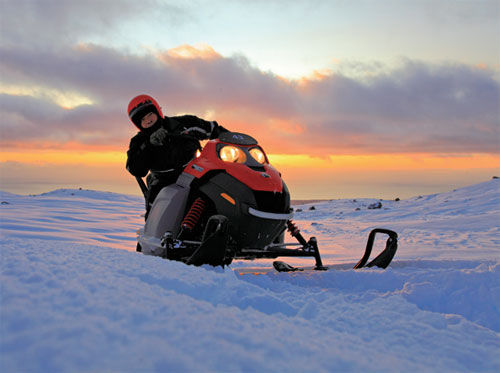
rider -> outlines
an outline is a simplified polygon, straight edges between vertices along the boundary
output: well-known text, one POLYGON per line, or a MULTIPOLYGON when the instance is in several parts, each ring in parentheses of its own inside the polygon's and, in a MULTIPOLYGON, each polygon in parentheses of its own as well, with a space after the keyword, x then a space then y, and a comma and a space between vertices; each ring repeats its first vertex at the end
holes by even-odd
POLYGON ((131 139, 127 156, 126 168, 133 175, 141 178, 149 174, 147 178, 148 190, 146 196, 146 218, 155 198, 162 188, 175 182, 187 163, 192 160, 200 146, 199 140, 214 139, 227 130, 215 121, 207 121, 192 115, 187 115, 171 117, 163 117, 161 108, 155 99, 148 95, 142 94, 132 99, 128 106, 128 112, 129 118, 140 131, 131 139))

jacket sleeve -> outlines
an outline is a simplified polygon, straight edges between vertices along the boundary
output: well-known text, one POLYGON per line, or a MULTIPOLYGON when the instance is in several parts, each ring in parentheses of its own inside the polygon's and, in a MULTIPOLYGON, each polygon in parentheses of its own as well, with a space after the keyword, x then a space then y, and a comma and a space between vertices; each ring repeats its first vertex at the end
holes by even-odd
POLYGON ((175 117, 175 121, 176 120, 181 123, 182 126, 186 128, 181 133, 190 135, 200 140, 213 139, 217 138, 221 133, 228 132, 228 130, 221 126, 215 121, 207 121, 192 115, 183 115, 185 116, 175 117))
POLYGON ((127 156, 126 168, 131 174, 135 176, 142 177, 146 176, 149 170, 149 165, 151 157, 151 152, 147 137, 142 134, 143 133, 139 133, 131 139, 127 156))

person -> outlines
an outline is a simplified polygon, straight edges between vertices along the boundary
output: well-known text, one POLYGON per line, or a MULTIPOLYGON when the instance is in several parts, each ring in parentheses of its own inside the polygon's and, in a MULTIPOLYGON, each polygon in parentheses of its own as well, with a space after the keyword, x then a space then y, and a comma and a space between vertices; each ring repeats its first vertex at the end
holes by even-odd
POLYGON ((146 202, 146 218, 157 195, 163 187, 175 183, 184 168, 195 156, 197 150, 201 149, 199 140, 216 139, 221 133, 229 131, 214 121, 207 121, 192 115, 188 115, 169 117, 163 115, 161 108, 155 99, 148 95, 143 94, 133 98, 128 105, 128 114, 130 119, 140 131, 131 139, 127 155, 126 169, 134 176, 142 178, 147 175, 148 190, 145 196, 146 202))

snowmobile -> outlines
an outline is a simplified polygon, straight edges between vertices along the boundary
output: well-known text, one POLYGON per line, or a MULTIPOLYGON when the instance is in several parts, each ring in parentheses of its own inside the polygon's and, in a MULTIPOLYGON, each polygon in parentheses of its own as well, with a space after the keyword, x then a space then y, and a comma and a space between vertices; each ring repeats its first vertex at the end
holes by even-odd
MULTIPOLYGON (((139 231, 137 250, 149 255, 154 255, 195 265, 226 266, 236 259, 250 260, 263 258, 294 257, 314 257, 316 270, 325 270, 316 237, 305 238, 292 220, 293 216, 288 189, 279 172, 269 162, 267 155, 254 138, 242 133, 227 132, 222 134, 216 139, 208 141, 196 157, 187 164, 175 184, 164 187, 157 196, 149 212, 143 229, 139 231), (285 230, 298 241, 295 243, 284 243, 285 230)), ((353 268, 377 266, 385 269, 393 258, 397 249, 397 233, 384 229, 375 229, 370 232, 364 256, 353 268), (377 232, 389 235, 385 249, 373 260, 367 264, 377 232)), ((147 193, 147 188, 142 179, 136 178, 143 192, 147 193)), ((285 264, 282 270, 289 270, 285 264)))

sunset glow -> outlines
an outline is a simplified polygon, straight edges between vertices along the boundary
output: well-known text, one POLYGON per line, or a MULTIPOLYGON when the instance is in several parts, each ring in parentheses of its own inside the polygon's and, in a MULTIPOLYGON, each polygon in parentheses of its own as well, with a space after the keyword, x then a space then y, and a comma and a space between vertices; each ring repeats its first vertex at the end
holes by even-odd
MULTIPOLYGON (((410 183, 412 174, 415 183, 426 181, 430 183, 439 179, 439 174, 449 178, 453 172, 457 178, 481 175, 486 179, 494 175, 500 164, 500 156, 484 154, 458 155, 396 154, 362 155, 334 155, 319 157, 302 154, 267 154, 271 164, 280 171, 292 192, 292 198, 301 199, 354 197, 349 192, 352 187, 345 188, 338 184, 360 183, 366 185, 356 190, 363 191, 366 196, 390 198, 396 194, 401 197, 413 197, 412 191, 395 190, 387 185, 382 189, 382 185, 400 183, 399 175, 403 174, 410 183), (308 180, 320 180, 322 185, 309 185, 308 180), (375 193, 369 185, 378 185, 375 193)), ((22 174, 29 172, 31 176, 27 180, 48 179, 53 175, 65 175, 76 180, 63 187, 92 187, 82 180, 95 180, 96 176, 101 178, 101 189, 110 190, 113 183, 110 177, 121 186, 113 190, 131 194, 140 194, 133 178, 125 170, 126 155, 125 151, 111 150, 25 149, 21 152, 14 150, 0 152, 0 160, 4 172, 20 172, 20 175, 11 174, 6 176, 23 180, 22 174)), ((31 191, 38 193, 46 191, 46 186, 35 186, 36 182, 32 182, 31 191)), ((21 187, 25 194, 28 190, 24 185, 13 186, 17 191, 21 187)), ((26 183, 19 180, 20 185, 26 183)))
MULTIPOLYGON (((466 169, 494 169, 500 166, 500 155, 481 154, 459 155, 402 154, 345 155, 326 155, 322 158, 305 154, 267 154, 271 164, 278 168, 307 169, 313 169, 318 171, 331 170, 365 170, 369 169, 386 170, 414 170, 437 169, 459 170, 466 169)), ((125 151, 100 149, 96 150, 89 149, 42 149, 26 148, 21 151, 14 149, 0 152, 0 162, 15 162, 33 164, 75 165, 79 164, 94 165, 124 165, 126 160, 126 155, 125 151)))
POLYGON ((90 165, 110 165, 125 164, 126 158, 125 152, 113 151, 79 151, 79 152, 63 150, 42 150, 28 149, 22 152, 14 151, 0 152, 0 162, 15 162, 31 164, 74 165, 83 164, 90 165))
POLYGON ((425 3, 389 2, 317 2, 313 8, 308 2, 294 2, 285 7, 259 2, 199 3, 195 8, 182 2, 154 4, 160 17, 151 17, 146 5, 130 1, 117 2, 104 0, 96 3, 51 2, 42 7, 8 1, 2 4, 2 32, 0 40, 0 189, 18 193, 40 193, 50 188, 80 186, 140 194, 133 177, 124 169, 129 141, 137 130, 127 118, 126 107, 131 98, 142 93, 154 96, 167 116, 189 114, 216 121, 231 131, 248 133, 257 139, 288 184, 293 198, 334 198, 356 194, 369 196, 405 196, 442 191, 479 182, 500 174, 500 86, 498 5, 495 1, 446 3, 438 0, 431 14, 425 3), (462 14, 468 14, 468 23, 464 24, 462 14), (57 24, 47 21, 57 17, 57 24))
POLYGON ((406 154, 343 155, 333 155, 323 158, 304 155, 271 154, 269 157, 272 163, 279 167, 281 166, 322 170, 326 169, 345 170, 365 170, 369 169, 376 170, 414 170, 439 169, 458 170, 480 168, 489 168, 494 169, 500 166, 500 155, 477 154, 456 156, 450 155, 406 154))

